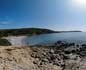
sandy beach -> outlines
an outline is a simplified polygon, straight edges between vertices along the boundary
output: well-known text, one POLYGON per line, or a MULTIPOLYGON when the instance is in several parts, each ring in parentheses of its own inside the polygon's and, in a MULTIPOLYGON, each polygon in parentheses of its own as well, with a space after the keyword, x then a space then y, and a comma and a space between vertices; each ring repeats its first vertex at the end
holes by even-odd
POLYGON ((13 46, 19 47, 23 46, 27 46, 27 42, 24 40, 28 37, 26 36, 9 36, 7 37, 3 37, 3 39, 7 39, 12 45, 13 46))

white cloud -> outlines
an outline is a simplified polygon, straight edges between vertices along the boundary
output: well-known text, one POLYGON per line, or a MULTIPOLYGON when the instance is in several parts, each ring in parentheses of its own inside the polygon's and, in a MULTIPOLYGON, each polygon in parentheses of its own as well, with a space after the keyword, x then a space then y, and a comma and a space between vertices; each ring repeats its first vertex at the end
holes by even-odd
POLYGON ((2 21, 1 23, 0 21, 0 24, 8 24, 10 23, 6 21, 2 21))
POLYGON ((0 21, 1 26, 2 25, 5 25, 13 23, 12 19, 11 21, 0 21))
POLYGON ((0 25, 5 25, 12 24, 14 21, 8 16, 3 17, 5 18, 0 18, 0 25))

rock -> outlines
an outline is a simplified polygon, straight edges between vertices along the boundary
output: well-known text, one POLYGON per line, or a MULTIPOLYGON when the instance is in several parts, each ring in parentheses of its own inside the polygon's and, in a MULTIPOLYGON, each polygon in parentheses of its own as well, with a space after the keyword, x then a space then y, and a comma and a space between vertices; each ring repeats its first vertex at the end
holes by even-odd
POLYGON ((75 46, 71 46, 69 47, 64 49, 64 51, 66 54, 75 53, 79 51, 80 49, 80 48, 75 46))
POLYGON ((82 47, 86 47, 86 44, 82 44, 82 47))
POLYGON ((53 54, 54 52, 54 50, 52 49, 50 49, 50 53, 53 54))

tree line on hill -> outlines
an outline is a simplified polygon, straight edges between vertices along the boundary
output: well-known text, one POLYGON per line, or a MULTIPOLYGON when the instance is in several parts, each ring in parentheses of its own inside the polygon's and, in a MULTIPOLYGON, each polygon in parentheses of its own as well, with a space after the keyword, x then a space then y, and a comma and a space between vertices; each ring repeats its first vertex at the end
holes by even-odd
POLYGON ((0 30, 0 37, 7 36, 12 36, 25 35, 29 35, 27 36, 32 35, 45 34, 48 33, 54 33, 55 31, 47 29, 34 28, 24 28, 20 29, 4 29, 0 30))

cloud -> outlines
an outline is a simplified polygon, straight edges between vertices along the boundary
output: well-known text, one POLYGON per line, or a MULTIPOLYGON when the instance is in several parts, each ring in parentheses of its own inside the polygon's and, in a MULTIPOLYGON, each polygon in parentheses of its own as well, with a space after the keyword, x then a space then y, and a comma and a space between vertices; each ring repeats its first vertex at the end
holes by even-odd
POLYGON ((8 16, 4 16, 4 18, 0 18, 0 25, 5 25, 12 24, 14 22, 13 19, 12 19, 8 16))
POLYGON ((7 25, 13 23, 12 19, 11 21, 0 21, 0 24, 3 25, 7 25))
POLYGON ((0 21, 0 24, 5 24, 3 25, 8 24, 10 23, 6 21, 2 21, 1 23, 0 21))

